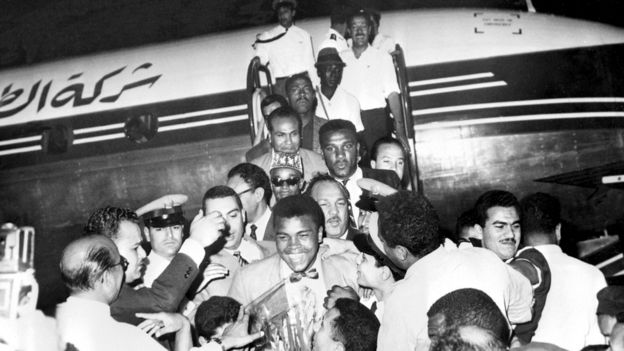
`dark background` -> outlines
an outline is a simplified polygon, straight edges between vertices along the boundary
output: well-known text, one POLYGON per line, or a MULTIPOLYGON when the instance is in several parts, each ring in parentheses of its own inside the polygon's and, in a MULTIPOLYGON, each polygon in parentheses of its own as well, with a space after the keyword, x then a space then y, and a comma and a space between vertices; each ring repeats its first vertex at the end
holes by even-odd
MULTIPOLYGON (((66 57, 191 37, 214 32, 274 23, 272 0, 104 0, 3 0, 0 13, 0 69, 37 63, 66 57)), ((526 2, 521 0, 319 0, 299 0, 297 18, 327 16, 333 6, 340 5, 355 7, 371 7, 382 11, 415 8, 454 7, 488 7, 519 10, 527 10, 526 2)), ((549 13, 592 20, 624 26, 623 16, 619 16, 618 0, 532 0, 537 12, 549 13)))

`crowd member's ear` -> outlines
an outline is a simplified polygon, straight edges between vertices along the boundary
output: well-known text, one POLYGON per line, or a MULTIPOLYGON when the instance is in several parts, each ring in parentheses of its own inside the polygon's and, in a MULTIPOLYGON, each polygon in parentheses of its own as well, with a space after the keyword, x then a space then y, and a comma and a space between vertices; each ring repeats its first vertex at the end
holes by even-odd
POLYGON ((322 224, 320 227, 319 225, 317 236, 318 237, 317 239, 318 243, 322 243, 323 239, 324 227, 322 224))
POLYGON ((392 273, 389 267, 385 266, 382 267, 382 272, 381 276, 384 281, 389 279, 393 277, 392 273))
POLYGON ((394 250, 396 257, 402 261, 406 261, 409 255, 409 253, 408 249, 401 245, 398 245, 395 247, 391 249, 394 250))
POLYGON ((479 224, 475 224, 474 229, 475 227, 475 238, 481 240, 483 240, 483 227, 479 224))
POLYGON ((560 223, 556 225, 555 231, 556 239, 557 243, 559 243, 561 239, 561 223, 560 223))

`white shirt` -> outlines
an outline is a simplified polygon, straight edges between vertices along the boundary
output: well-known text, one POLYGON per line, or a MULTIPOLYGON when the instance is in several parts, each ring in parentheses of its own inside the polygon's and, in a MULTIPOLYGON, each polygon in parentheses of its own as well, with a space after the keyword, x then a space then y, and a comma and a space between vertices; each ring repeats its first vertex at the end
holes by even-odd
MULTIPOLYGON (((151 287, 153 283, 164 271, 168 266, 171 260, 158 255, 153 249, 148 256, 149 263, 146 268, 145 274, 143 278, 143 285, 147 287, 151 287)), ((178 252, 188 255, 195 263, 199 267, 204 257, 204 248, 196 241, 192 239, 186 239, 178 252)))
MULTIPOLYGON (((312 80, 316 76, 314 68, 314 57, 311 38, 309 34, 304 30, 294 25, 292 25, 284 36, 277 40, 267 43, 260 43, 256 44, 256 54, 260 59, 262 64, 268 64, 274 78, 287 77, 297 73, 308 71, 312 80)), ((287 30, 283 26, 279 25, 270 30, 261 34, 260 39, 265 40, 276 36, 287 30)))
POLYGON ((101 302, 70 296, 66 302, 58 305, 56 315, 59 333, 63 344, 72 343, 78 350, 83 351, 136 350, 161 351, 167 350, 140 329, 130 324, 118 322, 111 317, 109 306, 101 302))
POLYGON ((360 106, 358 101, 355 97, 338 86, 331 99, 322 94, 320 87, 317 90, 317 97, 318 101, 315 114, 320 117, 331 120, 332 119, 343 119, 352 122, 355 126, 357 132, 364 130, 360 114, 360 106))
POLYGON ((588 345, 595 344, 604 344, 605 340, 598 327, 596 312, 598 303, 597 292, 606 286, 606 281, 601 271, 595 267, 563 253, 560 247, 556 245, 541 245, 533 247, 543 254, 549 266, 551 274, 551 284, 537 329, 532 341, 546 342, 554 344, 568 350, 579 350, 588 345))
POLYGON ((329 288, 325 286, 325 281, 322 266, 318 258, 308 270, 315 269, 318 273, 318 279, 312 279, 305 277, 298 282, 292 283, 289 278, 293 272, 284 260, 280 260, 280 277, 286 279, 285 288, 290 307, 298 305, 307 306, 309 310, 315 309, 316 313, 314 322, 320 322, 326 310, 323 306, 324 299, 327 295, 327 291, 329 288))
POLYGON ((234 252, 238 251, 243 258, 249 263, 257 261, 263 259, 264 255, 262 251, 258 245, 250 243, 246 238, 243 238, 238 248, 233 250, 224 248, 225 251, 233 255, 234 252))
POLYGON ((348 50, 349 46, 347 40, 339 33, 335 29, 330 28, 323 41, 320 45, 318 49, 319 51, 324 48, 331 47, 335 48, 339 53, 344 50, 348 50))
POLYGON ((267 225, 272 213, 271 209, 267 206, 265 212, 258 218, 253 222, 247 223, 245 232, 248 234, 252 233, 251 226, 252 224, 256 225, 256 240, 261 242, 264 238, 267 225))
POLYGON ((343 71, 341 86, 356 97, 360 104, 361 110, 368 110, 381 108, 385 108, 386 104, 386 98, 393 92, 400 93, 391 56, 375 48, 369 46, 357 59, 351 49, 339 53, 346 65, 343 71))
POLYGON ((378 33, 375 37, 373 41, 372 46, 383 52, 387 52, 389 54, 395 50, 397 42, 391 37, 383 34, 382 33, 378 33))
POLYGON ((439 248, 420 259, 409 268, 404 279, 396 283, 392 292, 384 301, 385 309, 379 333, 377 351, 398 350, 428 350, 429 346, 427 323, 427 312, 433 303, 448 293, 461 288, 476 288, 488 294, 513 324, 527 321, 531 319, 532 289, 529 281, 519 273, 505 264, 491 251, 481 248, 466 248, 461 250, 440 246, 439 248))
MULTIPOLYGON (((348 180, 345 186, 349 193, 349 200, 355 221, 357 222, 360 214, 358 209, 355 204, 359 200, 361 195, 363 191, 357 184, 357 180, 362 179, 363 177, 363 173, 360 167, 358 167, 354 173, 348 180)), ((343 181, 337 178, 335 179, 342 184, 343 181)))

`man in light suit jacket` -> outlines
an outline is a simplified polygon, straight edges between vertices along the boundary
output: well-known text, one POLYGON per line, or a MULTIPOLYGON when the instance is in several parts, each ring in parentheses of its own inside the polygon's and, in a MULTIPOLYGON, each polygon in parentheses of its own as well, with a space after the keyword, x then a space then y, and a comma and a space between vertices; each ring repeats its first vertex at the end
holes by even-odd
POLYGON ((244 305, 249 303, 284 280, 289 302, 297 300, 296 291, 301 291, 300 287, 305 287, 314 293, 319 318, 324 314, 323 302, 328 290, 335 285, 351 287, 357 291, 357 278, 356 267, 353 262, 342 256, 336 255, 321 260, 318 251, 322 238, 324 219, 322 210, 319 206, 311 197, 304 195, 295 195, 280 200, 273 209, 277 254, 249 265, 240 270, 235 277, 228 295, 234 298, 244 305))

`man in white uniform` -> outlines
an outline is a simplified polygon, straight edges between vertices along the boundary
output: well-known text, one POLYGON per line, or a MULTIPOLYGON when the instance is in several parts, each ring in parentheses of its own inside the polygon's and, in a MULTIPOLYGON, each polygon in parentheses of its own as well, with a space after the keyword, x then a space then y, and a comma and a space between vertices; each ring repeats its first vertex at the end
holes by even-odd
POLYGON ((296 0, 273 0, 273 8, 276 12, 279 25, 268 31, 258 35, 254 45, 256 52, 256 56, 259 57, 262 64, 268 65, 276 81, 274 87, 274 92, 279 94, 285 96, 285 79, 297 73, 308 72, 309 76, 313 78, 314 57, 311 37, 306 31, 294 25, 293 22, 296 12, 296 8, 297 4, 296 0))

